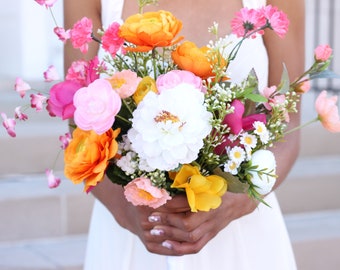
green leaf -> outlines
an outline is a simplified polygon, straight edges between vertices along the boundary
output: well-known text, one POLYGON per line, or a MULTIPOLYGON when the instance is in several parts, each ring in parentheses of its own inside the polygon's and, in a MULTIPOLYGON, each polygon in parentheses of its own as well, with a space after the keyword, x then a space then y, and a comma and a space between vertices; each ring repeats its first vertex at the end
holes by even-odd
POLYGON ((340 75, 339 75, 334 72, 330 70, 325 70, 320 72, 310 74, 310 79, 329 78, 327 79, 340 79, 340 75))
POLYGON ((250 184, 241 182, 238 178, 229 173, 225 172, 224 172, 219 168, 217 168, 213 170, 213 172, 214 174, 222 177, 226 180, 228 185, 227 190, 234 193, 247 193, 247 192, 249 188, 249 185, 250 184))
POLYGON ((267 98, 259 94, 251 93, 249 95, 248 93, 245 97, 250 100, 257 103, 267 102, 268 100, 267 98))
POLYGON ((119 167, 112 163, 110 163, 105 172, 108 178, 114 183, 124 186, 128 184, 131 180, 131 178, 125 174, 125 172, 119 168, 119 167))
POLYGON ((290 83, 289 74, 285 64, 283 64, 283 71, 281 75, 281 81, 279 87, 282 93, 285 93, 289 91, 290 87, 290 83))

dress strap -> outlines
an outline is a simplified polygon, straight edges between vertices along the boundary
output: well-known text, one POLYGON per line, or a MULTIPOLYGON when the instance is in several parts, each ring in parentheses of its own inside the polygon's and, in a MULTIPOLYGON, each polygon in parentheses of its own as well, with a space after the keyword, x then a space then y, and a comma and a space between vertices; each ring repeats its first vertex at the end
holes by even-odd
POLYGON ((266 5, 266 0, 243 0, 243 6, 249 8, 258 8, 266 5))
POLYGON ((113 21, 122 22, 122 14, 124 2, 124 0, 101 0, 101 5, 102 23, 104 28, 108 27, 113 21))

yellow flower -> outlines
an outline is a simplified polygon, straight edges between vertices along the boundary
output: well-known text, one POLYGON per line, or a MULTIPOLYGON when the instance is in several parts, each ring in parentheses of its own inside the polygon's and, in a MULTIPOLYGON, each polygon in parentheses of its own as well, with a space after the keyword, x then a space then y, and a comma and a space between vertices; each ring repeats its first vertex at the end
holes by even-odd
POLYGON ((156 93, 158 92, 157 89, 156 85, 155 80, 148 76, 145 76, 140 82, 137 87, 137 89, 133 95, 133 99, 137 105, 140 103, 148 92, 152 91, 156 93))
POLYGON ((227 184, 226 180, 222 177, 215 175, 211 175, 206 177, 201 175, 198 167, 186 164, 181 167, 180 171, 176 175, 173 184, 170 186, 173 188, 185 189, 188 201, 190 207, 192 212, 203 211, 208 211, 211 209, 215 209, 220 206, 221 202, 222 202, 221 197, 227 190, 227 184))

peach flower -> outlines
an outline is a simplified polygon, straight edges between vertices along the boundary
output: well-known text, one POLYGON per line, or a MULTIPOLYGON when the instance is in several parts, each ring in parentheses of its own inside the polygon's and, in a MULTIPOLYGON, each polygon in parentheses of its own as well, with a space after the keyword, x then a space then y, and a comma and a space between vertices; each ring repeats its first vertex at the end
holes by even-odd
POLYGON ((119 96, 123 99, 127 98, 133 95, 136 90, 138 85, 141 80, 142 79, 138 77, 136 73, 130 70, 123 70, 114 74, 109 78, 107 78, 111 85, 113 90, 118 93, 119 96))
POLYGON ((118 129, 114 130, 110 129, 106 132, 100 135, 91 130, 92 131, 86 131, 76 128, 73 133, 73 138, 65 150, 64 161, 65 165, 64 170, 65 176, 70 179, 73 183, 77 184, 83 182, 85 183, 85 190, 87 191, 98 184, 97 183, 103 180, 105 172, 110 160, 115 156, 118 150, 118 144, 115 140, 121 130, 118 129))
POLYGON ((326 92, 325 90, 320 93, 315 102, 315 107, 318 114, 318 118, 324 127, 326 129, 331 132, 340 132, 340 121, 338 109, 337 104, 337 96, 333 96, 329 98, 327 98, 327 90, 326 92))

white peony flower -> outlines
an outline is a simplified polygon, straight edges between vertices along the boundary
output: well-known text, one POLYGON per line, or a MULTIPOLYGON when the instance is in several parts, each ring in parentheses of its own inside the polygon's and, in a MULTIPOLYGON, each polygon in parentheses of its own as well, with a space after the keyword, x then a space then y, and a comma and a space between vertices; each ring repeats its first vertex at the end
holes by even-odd
POLYGON ((204 105, 204 95, 201 91, 190 84, 182 83, 171 89, 164 90, 161 94, 157 94, 149 92, 133 113, 132 126, 128 133, 128 137, 131 141, 132 149, 137 152, 140 158, 146 161, 149 166, 154 169, 165 170, 171 170, 176 168, 180 164, 189 163, 196 159, 200 150, 203 145, 203 140, 210 132, 212 127, 210 123, 211 115, 204 105))
POLYGON ((275 177, 276 168, 276 162, 274 154, 268 150, 259 150, 254 152, 251 158, 252 166, 259 166, 254 170, 250 171, 251 178, 251 182, 256 186, 255 189, 259 194, 264 195, 270 192, 276 181, 276 175, 275 177), (265 173, 260 174, 260 171, 265 173))

